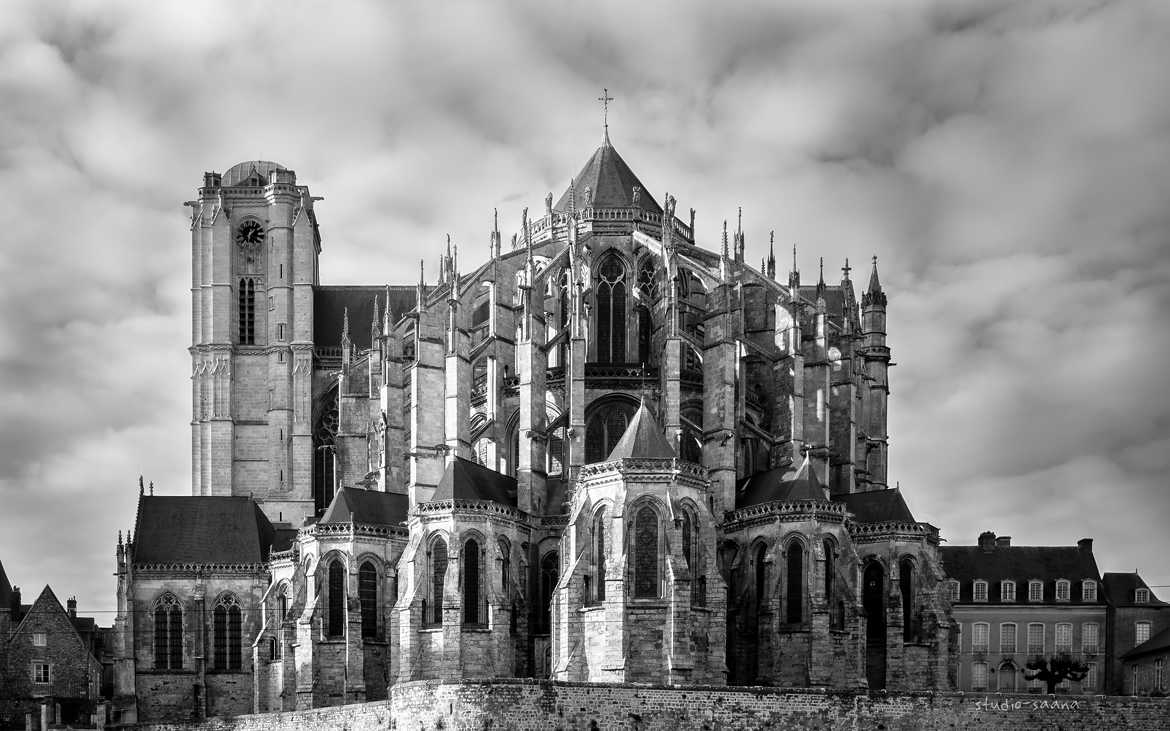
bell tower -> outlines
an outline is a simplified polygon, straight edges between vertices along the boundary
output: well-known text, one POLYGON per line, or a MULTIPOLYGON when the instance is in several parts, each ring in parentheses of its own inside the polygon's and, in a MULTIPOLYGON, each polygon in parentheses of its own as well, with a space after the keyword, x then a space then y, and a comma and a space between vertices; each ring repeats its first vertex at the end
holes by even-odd
POLYGON ((249 161, 232 166, 225 174, 206 173, 192 215, 192 495, 253 496, 271 521, 298 524, 313 513, 311 412, 314 340, 313 307, 320 239, 309 188, 297 184, 295 173, 272 161, 249 161))

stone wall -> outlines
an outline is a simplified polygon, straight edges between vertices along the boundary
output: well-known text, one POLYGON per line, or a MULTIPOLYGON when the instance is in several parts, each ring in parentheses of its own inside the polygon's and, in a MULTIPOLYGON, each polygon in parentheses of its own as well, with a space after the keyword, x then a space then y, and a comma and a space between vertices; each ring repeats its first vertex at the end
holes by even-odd
POLYGON ((140 731, 263 731, 343 728, 353 731, 391 729, 723 729, 762 728, 827 729, 847 727, 898 729, 1016 729, 1024 727, 1075 729, 1116 728, 1162 730, 1170 717, 1170 699, 1123 697, 921 693, 882 694, 766 688, 686 687, 638 686, 522 680, 503 680, 450 684, 430 680, 398 684, 391 688, 389 701, 285 713, 210 720, 201 724, 160 724, 139 726, 140 731))

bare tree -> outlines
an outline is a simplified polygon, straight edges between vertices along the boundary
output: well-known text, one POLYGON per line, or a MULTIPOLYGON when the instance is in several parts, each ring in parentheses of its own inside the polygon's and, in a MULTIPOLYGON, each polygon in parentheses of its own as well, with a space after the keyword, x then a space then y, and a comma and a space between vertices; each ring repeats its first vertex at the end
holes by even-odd
POLYGON ((1048 694, 1054 694, 1059 683, 1065 680, 1080 681, 1086 677, 1089 669, 1086 664, 1066 653, 1063 653, 1047 658, 1037 656, 1028 662, 1024 670, 1024 677, 1029 680, 1038 680, 1046 682, 1048 694))

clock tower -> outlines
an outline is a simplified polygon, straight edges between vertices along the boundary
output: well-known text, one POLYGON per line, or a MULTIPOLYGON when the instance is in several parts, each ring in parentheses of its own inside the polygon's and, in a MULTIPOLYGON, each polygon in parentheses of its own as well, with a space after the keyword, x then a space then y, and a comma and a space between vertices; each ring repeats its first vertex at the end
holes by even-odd
POLYGON ((313 305, 320 241, 309 188, 297 184, 295 173, 271 161, 249 161, 232 166, 225 174, 206 173, 192 212, 192 494, 254 497, 272 522, 298 524, 313 513, 311 412, 313 349, 313 305))

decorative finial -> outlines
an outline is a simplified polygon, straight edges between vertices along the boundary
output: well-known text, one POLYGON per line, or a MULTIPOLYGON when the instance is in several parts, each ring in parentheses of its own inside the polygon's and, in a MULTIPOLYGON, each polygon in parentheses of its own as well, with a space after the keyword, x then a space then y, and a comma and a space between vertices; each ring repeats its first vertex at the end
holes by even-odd
POLYGON ((341 337, 344 346, 350 340, 349 329, 348 306, 343 309, 343 327, 341 337))
POLYGON ((852 269, 852 268, 849 264, 848 256, 847 258, 846 256, 844 265, 842 269, 843 275, 844 280, 849 280, 849 275, 852 269))
POLYGON ((598 101, 602 102, 603 108, 604 141, 607 145, 609 144, 608 127, 608 103, 614 100, 614 98, 608 95, 608 89, 603 87, 603 96, 598 98, 598 101))
POLYGON ((153 481, 149 481, 149 493, 152 497, 154 494, 154 485, 153 481))
POLYGON ((140 496, 145 495, 145 490, 143 476, 140 474, 138 481, 139 486, 140 490, 140 496))
POLYGON ((740 206, 736 209, 738 210, 737 219, 737 232, 742 233, 742 206, 740 206))
POLYGON ((725 218, 723 222, 722 239, 722 257, 727 258, 729 254, 728 245, 728 239, 727 222, 725 218))

